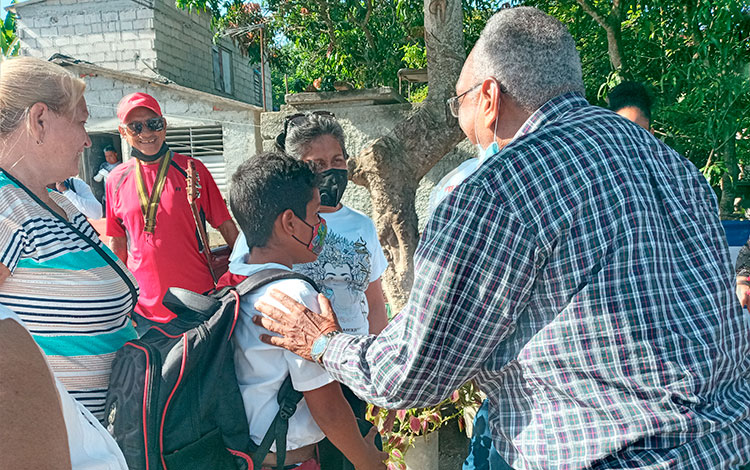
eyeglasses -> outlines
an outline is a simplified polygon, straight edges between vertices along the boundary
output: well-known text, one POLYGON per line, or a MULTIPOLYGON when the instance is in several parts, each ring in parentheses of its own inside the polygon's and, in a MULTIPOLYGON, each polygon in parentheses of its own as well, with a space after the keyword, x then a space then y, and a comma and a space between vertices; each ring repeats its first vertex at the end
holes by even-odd
POLYGON ((288 131, 290 125, 296 126, 301 124, 305 121, 312 115, 329 117, 335 120, 335 114, 328 111, 314 111, 307 113, 297 113, 284 117, 283 131, 276 137, 276 145, 280 150, 285 151, 285 142, 288 131))
POLYGON ((482 85, 483 82, 481 82, 462 93, 456 96, 450 98, 446 100, 446 102, 449 108, 450 112, 453 117, 458 118, 459 110, 462 98, 464 98, 466 95, 482 85))
POLYGON ((130 135, 138 135, 142 133, 144 129, 144 126, 153 132, 159 132, 165 129, 165 121, 163 117, 162 116, 151 118, 145 121, 133 121, 125 125, 125 127, 130 135))

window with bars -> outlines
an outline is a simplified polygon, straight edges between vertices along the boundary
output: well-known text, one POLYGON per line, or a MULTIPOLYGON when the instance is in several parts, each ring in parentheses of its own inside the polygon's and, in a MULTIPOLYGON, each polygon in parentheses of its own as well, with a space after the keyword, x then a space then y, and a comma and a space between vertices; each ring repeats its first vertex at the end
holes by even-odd
POLYGON ((223 150, 223 135, 221 126, 207 126, 203 127, 179 128, 167 128, 166 141, 172 151, 191 156, 199 160, 207 167, 225 198, 227 194, 227 178, 223 150))

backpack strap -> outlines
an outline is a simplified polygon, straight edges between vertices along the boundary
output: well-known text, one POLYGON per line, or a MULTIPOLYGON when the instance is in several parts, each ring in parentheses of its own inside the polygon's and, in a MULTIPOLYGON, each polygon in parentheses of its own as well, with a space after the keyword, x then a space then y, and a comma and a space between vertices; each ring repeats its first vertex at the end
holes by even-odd
POLYGON ((277 470, 282 470, 285 468, 286 448, 286 439, 289 425, 288 421, 296 411, 297 405, 303 397, 302 393, 297 391, 293 388, 290 376, 287 376, 282 385, 278 393, 277 398, 279 405, 279 409, 272 423, 258 447, 254 450, 252 459, 254 468, 261 469, 263 461, 270 450, 272 444, 276 441, 276 466, 277 470))
POLYGON ((309 283, 318 293, 320 290, 315 282, 305 275, 288 270, 272 268, 262 270, 252 274, 242 281, 236 287, 237 293, 242 296, 268 284, 276 281, 288 279, 299 279, 309 283))
MULTIPOLYGON (((253 459, 254 468, 261 469, 263 461, 270 450, 272 444, 276 441, 276 452, 277 470, 283 470, 285 465, 286 451, 286 440, 289 426, 288 421, 296 411, 297 405, 303 397, 302 393, 294 390, 290 376, 287 376, 282 384, 277 395, 277 401, 279 405, 279 409, 261 443, 253 453, 253 459)), ((265 269, 250 275, 236 286, 237 293, 242 296, 272 282, 287 279, 299 279, 309 283, 317 292, 321 292, 315 282, 307 276, 291 271, 283 269, 265 269)))

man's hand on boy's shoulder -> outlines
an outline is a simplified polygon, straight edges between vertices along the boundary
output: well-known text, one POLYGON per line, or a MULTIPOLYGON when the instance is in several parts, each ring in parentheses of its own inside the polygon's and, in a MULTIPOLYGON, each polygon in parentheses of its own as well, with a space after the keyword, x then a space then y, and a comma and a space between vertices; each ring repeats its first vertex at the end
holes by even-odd
POLYGON ((266 343, 284 348, 312 362, 311 352, 312 346, 316 339, 330 332, 340 330, 338 323, 329 300, 322 294, 317 295, 321 311, 319 315, 291 297, 276 289, 272 289, 267 293, 286 308, 287 313, 261 299, 254 307, 266 316, 257 315, 252 318, 254 323, 272 332, 280 334, 280 336, 261 335, 260 340, 266 343))

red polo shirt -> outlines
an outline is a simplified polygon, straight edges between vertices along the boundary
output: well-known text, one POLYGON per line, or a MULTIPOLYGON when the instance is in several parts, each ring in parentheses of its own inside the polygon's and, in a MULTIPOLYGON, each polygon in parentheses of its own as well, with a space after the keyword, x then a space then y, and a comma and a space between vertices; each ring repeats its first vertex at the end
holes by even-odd
MULTIPOLYGON (((134 158, 118 166, 110 175, 106 186, 107 214, 106 235, 114 237, 128 237, 128 255, 127 266, 135 276, 140 286, 140 298, 135 310, 139 314, 153 321, 167 322, 176 316, 160 303, 168 287, 181 287, 197 292, 204 292, 214 287, 198 237, 194 219, 187 200, 185 171, 189 157, 173 152, 173 159, 167 174, 156 217, 156 226, 154 234, 144 232, 144 220, 136 187, 135 173, 138 169, 134 158)), ((196 201, 199 211, 208 223, 215 228, 231 218, 225 202, 214 180, 205 166, 197 159, 193 158, 201 185, 200 194, 196 201)), ((146 186, 151 193, 159 168, 159 163, 141 165, 146 186)))

